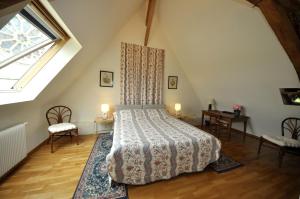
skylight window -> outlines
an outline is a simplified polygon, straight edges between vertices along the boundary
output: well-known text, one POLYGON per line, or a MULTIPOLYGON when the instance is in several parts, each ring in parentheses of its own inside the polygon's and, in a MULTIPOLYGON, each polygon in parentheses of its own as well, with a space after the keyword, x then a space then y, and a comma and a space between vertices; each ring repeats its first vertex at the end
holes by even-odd
POLYGON ((55 31, 53 27, 49 24, 30 6, 27 6, 17 14, 5 25, 0 30, 0 91, 16 91, 20 90, 34 77, 43 66, 41 65, 46 63, 45 60, 40 63, 48 53, 48 59, 55 54, 49 52, 64 38, 60 36, 59 31, 55 31))
POLYGON ((48 0, 36 0, 16 1, 10 0, 7 7, 1 8, 0 17, 0 105, 30 101, 35 99, 80 50, 82 47, 79 42, 56 12, 48 0))

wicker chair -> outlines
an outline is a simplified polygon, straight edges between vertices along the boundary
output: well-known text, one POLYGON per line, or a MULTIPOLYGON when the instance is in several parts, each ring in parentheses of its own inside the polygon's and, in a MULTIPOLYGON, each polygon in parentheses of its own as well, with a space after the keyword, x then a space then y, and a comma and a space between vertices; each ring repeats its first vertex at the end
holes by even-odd
POLYGON ((279 167, 283 166, 282 165, 283 156, 287 153, 293 154, 296 155, 300 155, 300 140, 297 139, 300 135, 300 118, 298 118, 290 117, 283 120, 281 125, 282 135, 283 136, 275 136, 263 135, 260 137, 260 141, 257 154, 259 156, 261 149, 262 146, 264 142, 268 143, 279 148, 279 167), (284 137, 286 131, 290 133, 291 133, 292 137, 290 138, 284 137))
POLYGON ((46 112, 46 117, 49 125, 48 129, 49 135, 48 144, 50 141, 51 145, 51 153, 53 153, 54 152, 53 147, 53 142, 62 137, 63 136, 70 136, 72 141, 72 133, 74 133, 76 138, 76 141, 77 145, 79 144, 78 139, 78 129, 75 124, 70 123, 71 119, 72 113, 71 109, 65 106, 55 106, 51 108, 46 112), (58 138, 54 140, 54 137, 58 138))

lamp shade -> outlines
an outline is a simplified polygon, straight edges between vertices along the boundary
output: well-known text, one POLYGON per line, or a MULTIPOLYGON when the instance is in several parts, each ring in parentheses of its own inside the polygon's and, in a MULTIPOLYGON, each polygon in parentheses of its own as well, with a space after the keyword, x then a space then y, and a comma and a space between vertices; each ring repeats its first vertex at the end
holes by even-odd
POLYGON ((107 104, 101 104, 101 110, 103 113, 107 113, 109 110, 109 105, 107 104))
POLYGON ((176 111, 180 111, 181 109, 181 104, 180 103, 176 103, 175 105, 175 109, 176 111))

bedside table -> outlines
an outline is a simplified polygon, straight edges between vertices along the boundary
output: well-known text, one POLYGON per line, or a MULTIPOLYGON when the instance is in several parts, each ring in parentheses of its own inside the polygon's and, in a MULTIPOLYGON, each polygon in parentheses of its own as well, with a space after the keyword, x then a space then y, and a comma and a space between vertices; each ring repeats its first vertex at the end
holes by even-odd
POLYGON ((105 119, 101 117, 96 117, 94 121, 95 125, 95 133, 108 133, 112 131, 113 129, 113 125, 114 121, 113 117, 109 117, 106 119, 105 119), (102 129, 101 127, 99 130, 98 125, 101 125, 102 129))

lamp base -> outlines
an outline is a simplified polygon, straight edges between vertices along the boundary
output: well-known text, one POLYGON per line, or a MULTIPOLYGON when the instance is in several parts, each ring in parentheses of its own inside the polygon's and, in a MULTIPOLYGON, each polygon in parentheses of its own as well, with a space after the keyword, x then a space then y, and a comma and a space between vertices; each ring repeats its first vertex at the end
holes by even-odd
POLYGON ((107 113, 103 113, 103 117, 101 117, 105 120, 109 118, 108 117, 107 113))
POLYGON ((212 110, 212 104, 209 104, 208 106, 208 110, 212 110))

